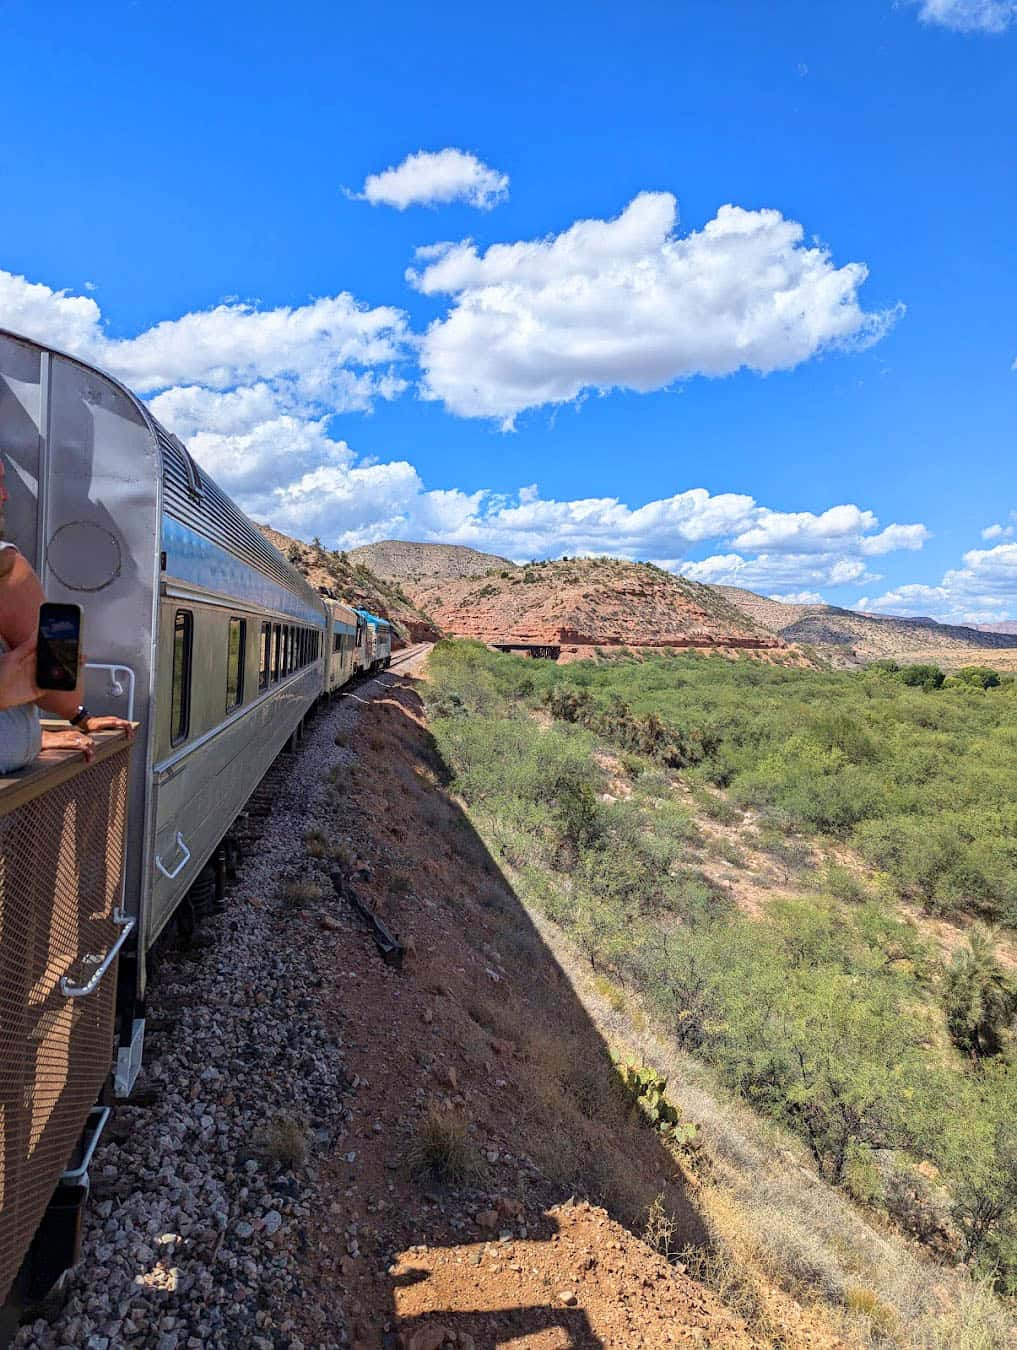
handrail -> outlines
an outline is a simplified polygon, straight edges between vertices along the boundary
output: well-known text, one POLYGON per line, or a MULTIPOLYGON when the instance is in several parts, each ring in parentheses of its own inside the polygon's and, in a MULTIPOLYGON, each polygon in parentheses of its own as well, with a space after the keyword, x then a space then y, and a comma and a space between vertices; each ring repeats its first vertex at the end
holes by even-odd
POLYGON ((113 923, 121 928, 121 932, 88 981, 83 985, 75 985, 65 974, 60 981, 60 991, 66 997, 74 999, 86 997, 94 993, 136 925, 136 919, 117 909, 112 916, 113 923))
MULTIPOLYGON (((22 769, 0 777, 0 818, 32 801, 68 780, 88 771, 90 764, 85 761, 81 751, 68 747, 43 751, 33 762, 22 769)), ((127 741, 127 735, 122 730, 93 733, 94 752, 91 764, 99 763, 119 752, 127 741)), ((58 729, 66 725, 58 722, 42 723, 45 729, 58 729)))
POLYGON ((187 848, 181 832, 177 831, 175 841, 182 854, 180 862, 170 871, 163 863, 160 855, 155 855, 155 865, 158 870, 165 878, 172 880, 176 878, 190 860, 191 854, 187 848))

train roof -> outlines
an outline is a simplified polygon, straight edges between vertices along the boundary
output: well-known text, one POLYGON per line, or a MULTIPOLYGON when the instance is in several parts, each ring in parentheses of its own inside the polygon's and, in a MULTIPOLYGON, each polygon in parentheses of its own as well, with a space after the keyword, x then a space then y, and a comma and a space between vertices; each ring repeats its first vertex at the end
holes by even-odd
POLYGON ((375 615, 365 609, 354 607, 356 613, 368 622, 374 625, 382 625, 391 627, 390 621, 384 618, 375 615))
POLYGON ((255 568, 310 604, 320 607, 320 598, 300 571, 287 560, 265 537, 257 527, 197 463, 181 440, 161 425, 138 395, 116 378, 91 363, 45 343, 0 327, 0 335, 82 368, 120 391, 133 404, 156 443, 161 464, 163 485, 163 507, 166 513, 255 568))

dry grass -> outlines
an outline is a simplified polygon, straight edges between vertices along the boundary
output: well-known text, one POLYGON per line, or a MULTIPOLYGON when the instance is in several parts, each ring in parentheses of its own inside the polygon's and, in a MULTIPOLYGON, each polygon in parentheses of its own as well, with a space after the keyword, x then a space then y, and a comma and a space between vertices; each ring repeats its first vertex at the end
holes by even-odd
POLYGON ((310 857, 320 859, 326 857, 328 853, 329 842, 326 836, 319 830, 312 830, 304 834, 305 850, 310 857))
POLYGON ((648 1245, 669 1260, 676 1257, 679 1250, 677 1221, 666 1205, 664 1194, 660 1193, 653 1200, 647 1210, 643 1236, 648 1245))
POLYGON ((260 1154, 267 1160, 278 1164, 288 1170, 294 1170, 305 1164, 308 1153, 308 1137, 306 1125, 299 1119, 285 1115, 277 1115, 256 1135, 255 1144, 260 1154))
POLYGON ((477 1179, 482 1175, 482 1168, 475 1150, 469 1141, 465 1124, 459 1116, 431 1107, 418 1123, 404 1154, 405 1165, 412 1174, 457 1186, 477 1179))
POLYGON ((324 889, 316 883, 305 881, 295 881, 287 884, 283 889, 283 898, 289 903, 295 905, 302 905, 316 902, 322 899, 324 895, 324 889))

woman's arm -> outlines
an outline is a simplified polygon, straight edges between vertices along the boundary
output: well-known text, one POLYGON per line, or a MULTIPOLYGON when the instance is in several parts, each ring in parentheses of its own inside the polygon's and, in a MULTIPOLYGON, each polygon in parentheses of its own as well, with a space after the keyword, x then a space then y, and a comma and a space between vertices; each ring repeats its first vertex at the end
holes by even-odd
POLYGON ((42 693, 35 684, 36 666, 36 640, 34 634, 31 639, 9 652, 0 655, 0 710, 35 703, 42 693))
MULTIPOLYGON (((39 620, 39 609, 45 598, 41 583, 26 559, 19 552, 16 556, 12 569, 0 585, 0 635, 12 651, 36 640, 39 620)), ((35 700, 39 707, 55 716, 68 718, 74 715, 82 701, 80 670, 77 687, 71 691, 43 691, 35 700)))

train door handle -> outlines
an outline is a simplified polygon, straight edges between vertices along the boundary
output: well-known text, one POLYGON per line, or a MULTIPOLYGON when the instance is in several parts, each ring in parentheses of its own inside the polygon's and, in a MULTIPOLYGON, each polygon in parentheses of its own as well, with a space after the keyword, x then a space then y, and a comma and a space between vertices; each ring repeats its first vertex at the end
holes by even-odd
POLYGON ((170 871, 165 867, 159 854, 155 855, 155 864, 160 873, 167 879, 175 879, 190 860, 191 855, 184 842, 182 834, 178 831, 176 835, 176 844, 181 852, 182 856, 177 866, 170 871))
POLYGON ((76 985, 66 975, 60 979, 60 991, 67 998, 82 998, 94 993, 135 926, 136 920, 117 908, 112 915, 113 922, 122 930, 104 958, 100 962, 88 981, 82 985, 76 985))

